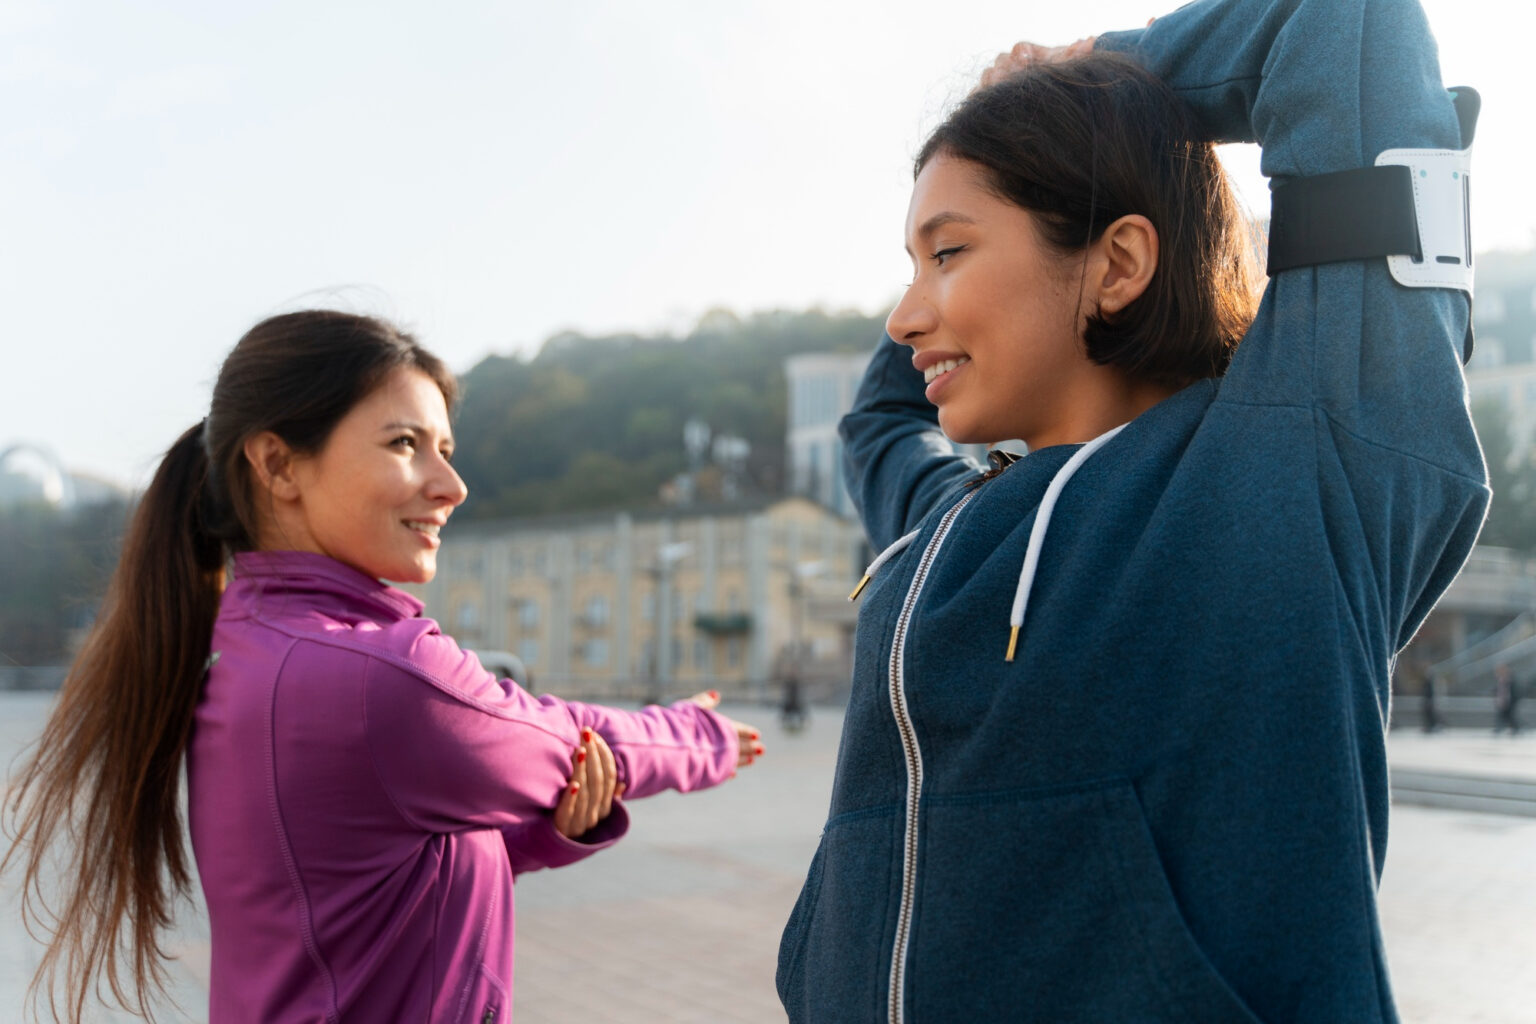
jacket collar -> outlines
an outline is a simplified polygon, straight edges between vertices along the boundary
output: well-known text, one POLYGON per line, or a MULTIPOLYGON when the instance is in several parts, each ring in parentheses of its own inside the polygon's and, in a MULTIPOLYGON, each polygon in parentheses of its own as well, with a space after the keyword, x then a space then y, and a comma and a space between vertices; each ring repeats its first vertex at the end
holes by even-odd
POLYGON ((332 599, 337 598, 359 600, 377 607, 390 617, 413 618, 420 616, 424 606, 418 599, 335 559, 315 553, 296 551, 248 551, 234 555, 234 574, 236 585, 247 580, 260 593, 269 595, 280 593, 290 596, 309 594, 332 599))

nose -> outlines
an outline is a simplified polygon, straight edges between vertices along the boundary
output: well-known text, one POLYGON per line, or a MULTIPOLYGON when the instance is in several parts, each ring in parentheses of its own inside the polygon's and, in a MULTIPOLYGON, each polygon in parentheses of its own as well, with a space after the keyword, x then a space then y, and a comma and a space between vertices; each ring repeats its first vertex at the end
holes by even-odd
POLYGON ((449 501, 457 508, 467 497, 467 487, 462 478, 447 460, 439 456, 437 469, 429 482, 429 494, 434 500, 449 501))
POLYGON ((899 302, 889 315, 886 322, 886 331, 893 340, 899 343, 911 345, 922 336, 931 332, 935 328, 936 317, 932 306, 921 294, 916 283, 907 288, 899 302))

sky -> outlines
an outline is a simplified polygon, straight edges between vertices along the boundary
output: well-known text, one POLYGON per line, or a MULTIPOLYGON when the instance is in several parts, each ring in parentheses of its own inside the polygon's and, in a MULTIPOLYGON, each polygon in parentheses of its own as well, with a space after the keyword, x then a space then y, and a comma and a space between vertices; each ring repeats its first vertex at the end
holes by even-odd
MULTIPOLYGON (((141 488, 174 436, 203 416, 220 360, 249 325, 276 312, 319 304, 384 315, 403 323, 461 373, 489 354, 529 354, 556 331, 686 331, 704 311, 824 308, 885 313, 911 274, 901 241, 913 153, 998 51, 1023 38, 1051 44, 1143 23, 1163 7, 1124 0, 1079 4, 954 0, 943 5, 902 0, 589 0, 567 4, 288 0, 261 4, 0 0, 0 451, 19 440, 49 446, 68 468, 141 488)), ((1474 162, 1474 243, 1479 250, 1536 246, 1529 40, 1536 12, 1490 0, 1425 0, 1447 84, 1474 84, 1485 100, 1474 162)), ((1224 155, 1249 206, 1268 210, 1254 148, 1229 147, 1224 155)))

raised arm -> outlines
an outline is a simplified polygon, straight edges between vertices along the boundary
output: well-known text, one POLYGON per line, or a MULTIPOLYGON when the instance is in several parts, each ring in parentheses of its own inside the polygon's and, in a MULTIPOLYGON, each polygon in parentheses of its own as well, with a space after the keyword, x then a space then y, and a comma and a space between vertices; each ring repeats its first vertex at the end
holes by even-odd
POLYGON ((908 532, 946 495, 979 472, 974 462, 956 454, 938 426, 936 407, 924 396, 923 374, 912 368, 910 349, 896 344, 887 336, 881 341, 870 362, 851 411, 842 419, 839 429, 844 445, 844 478, 851 498, 859 512, 870 543, 878 551, 908 532))

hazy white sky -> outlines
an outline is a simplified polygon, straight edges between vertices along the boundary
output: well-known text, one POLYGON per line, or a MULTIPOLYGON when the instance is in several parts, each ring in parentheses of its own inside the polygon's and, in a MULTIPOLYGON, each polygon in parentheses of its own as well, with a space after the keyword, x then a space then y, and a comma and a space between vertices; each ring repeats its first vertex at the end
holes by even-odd
MULTIPOLYGON (((43 441, 71 467, 142 486, 163 448, 203 412, 222 355, 252 322, 281 308, 338 303, 402 320, 461 372, 490 352, 528 351, 554 331, 685 328, 704 310, 827 307, 883 312, 910 273, 899 236, 910 184, 909 160, 922 138, 997 52, 1022 37, 1050 43, 1140 24, 1172 3, 870 0, 487 2, 260 3, 0 0, 0 442, 43 441)), ((1492 0, 1426 0, 1448 84, 1475 84, 1485 97, 1475 165, 1475 243, 1479 249, 1536 245, 1530 39, 1536 13, 1492 0)), ((1268 208, 1255 151, 1231 158, 1249 204, 1268 208)))

